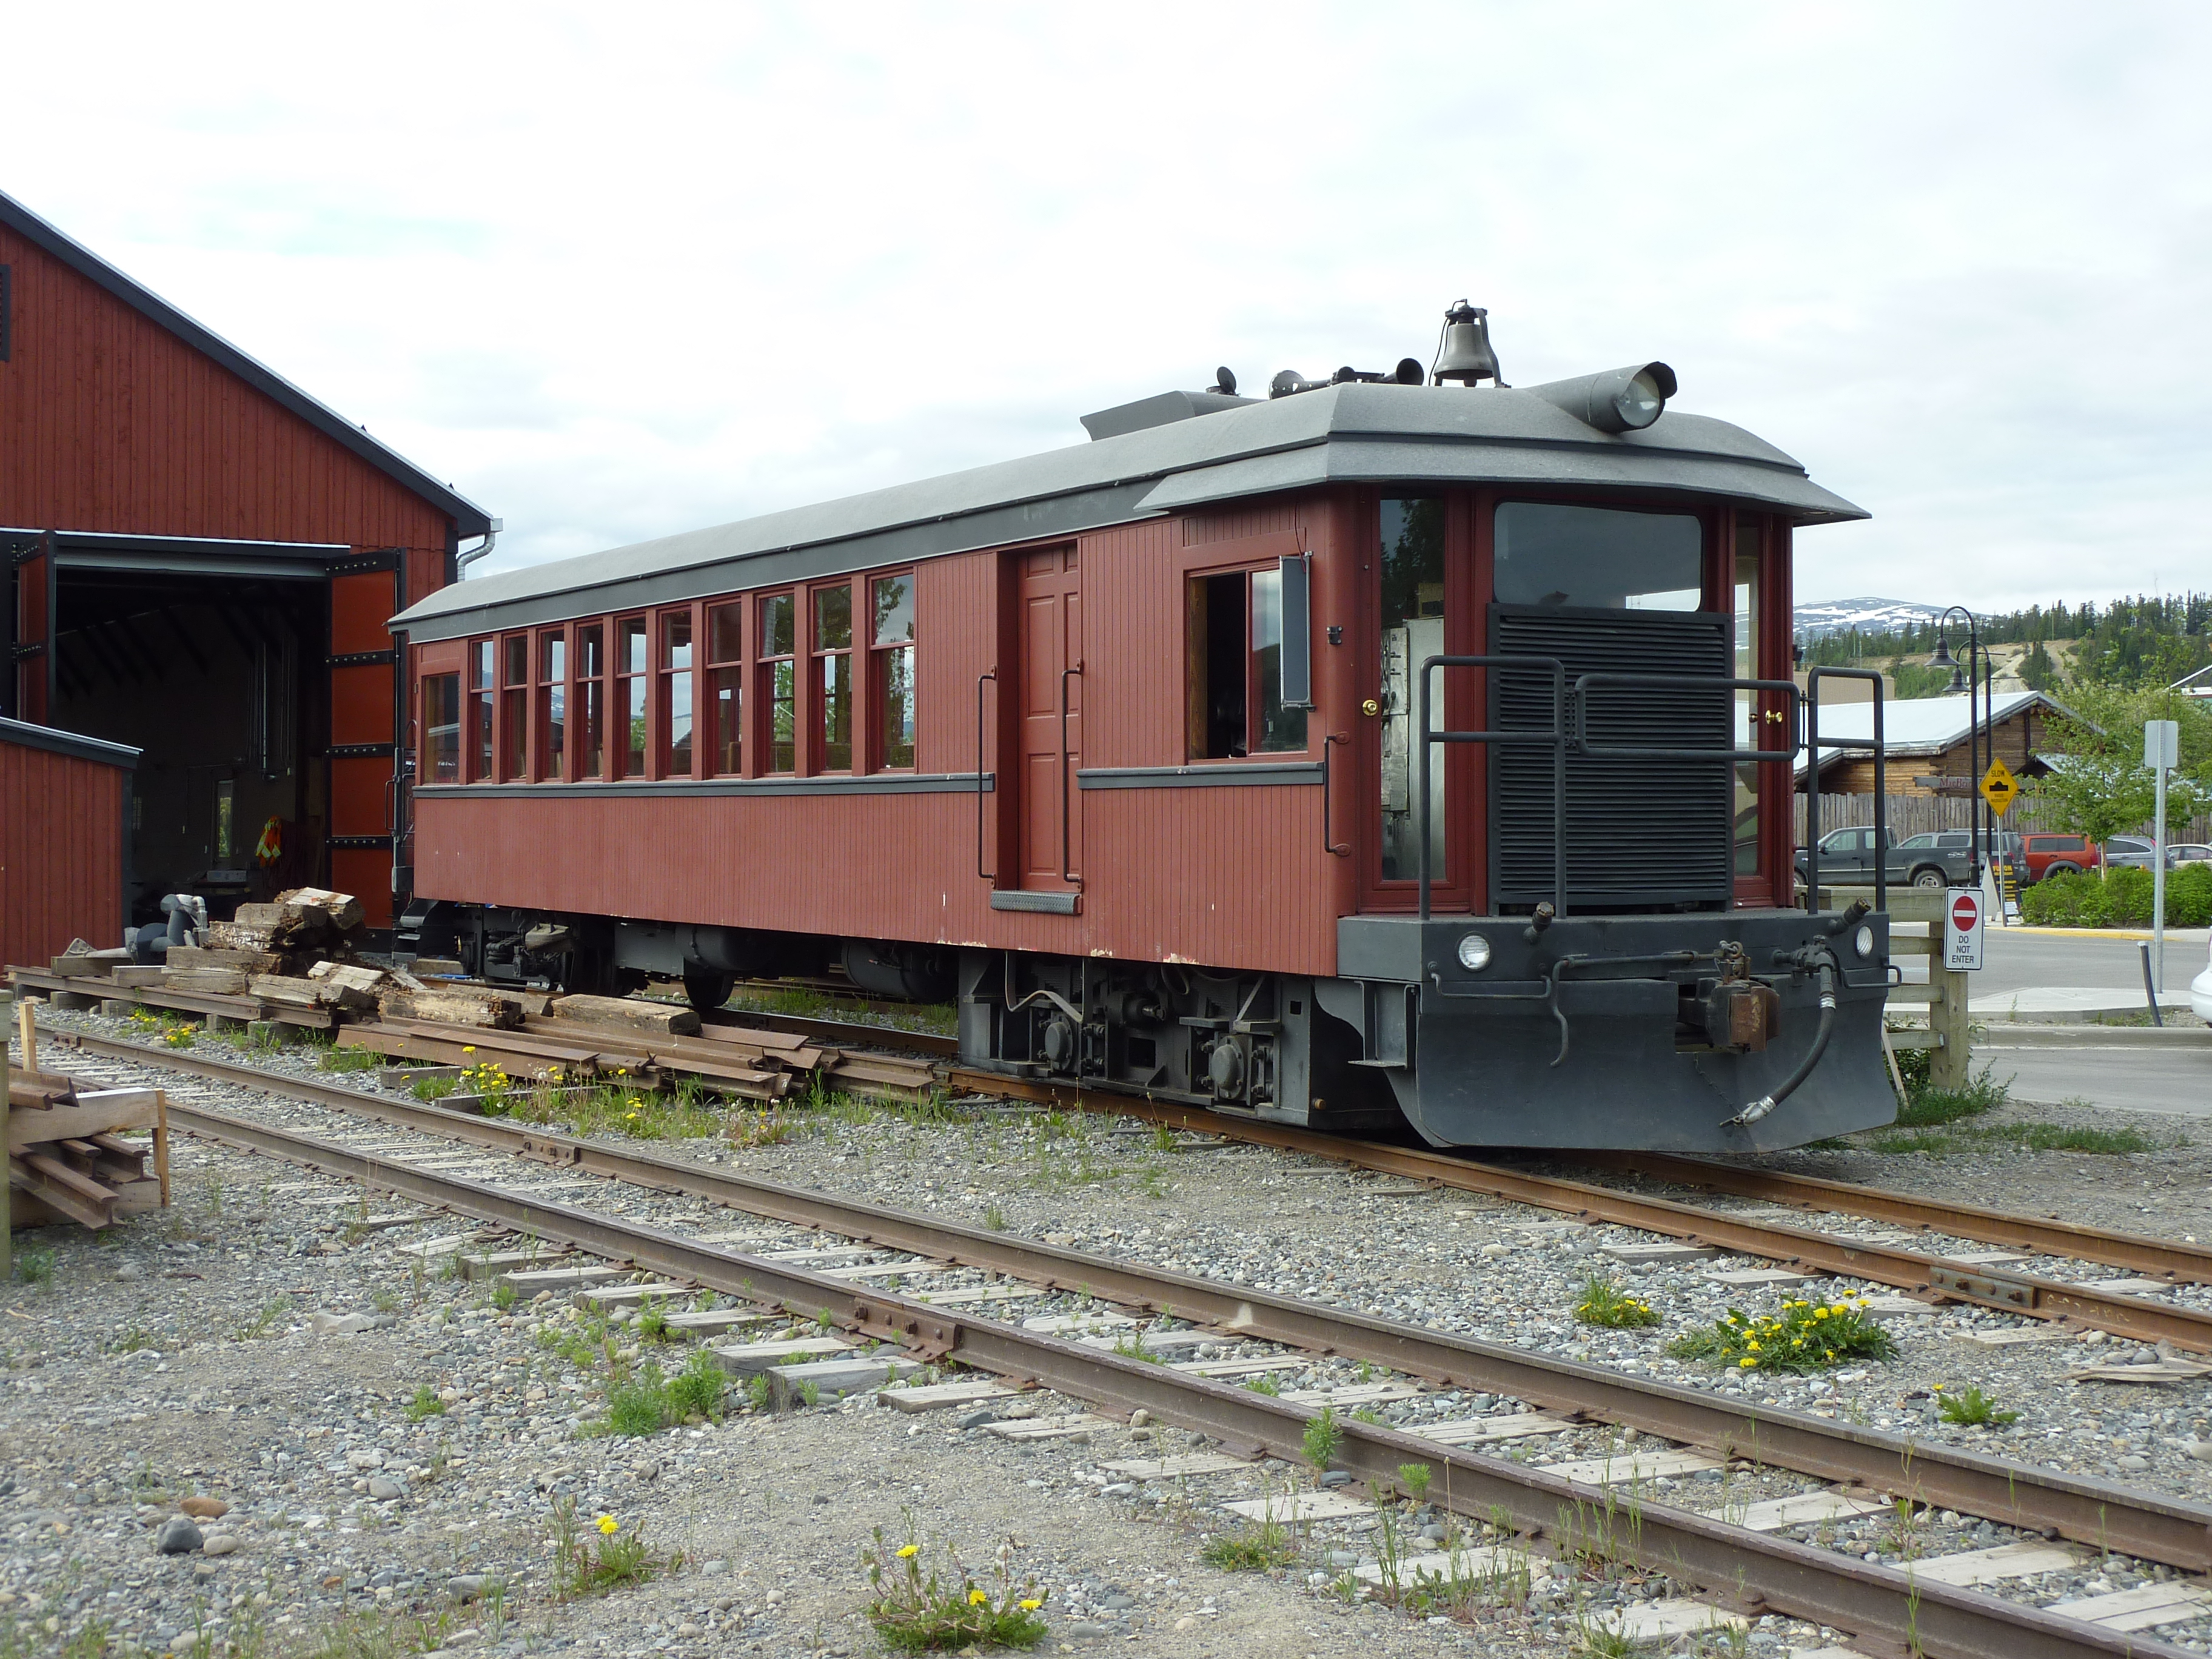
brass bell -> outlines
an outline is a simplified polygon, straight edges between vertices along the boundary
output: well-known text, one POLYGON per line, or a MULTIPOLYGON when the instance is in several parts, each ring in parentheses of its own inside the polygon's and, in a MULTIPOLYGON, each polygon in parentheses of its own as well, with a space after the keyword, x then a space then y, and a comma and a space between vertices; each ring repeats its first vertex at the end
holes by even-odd
POLYGON ((1463 299, 1445 313, 1445 327, 1440 349, 1431 370, 1432 381, 1439 385, 1450 379, 1472 386, 1480 380, 1490 379, 1498 388, 1506 387, 1487 333, 1486 308, 1474 307, 1463 299))

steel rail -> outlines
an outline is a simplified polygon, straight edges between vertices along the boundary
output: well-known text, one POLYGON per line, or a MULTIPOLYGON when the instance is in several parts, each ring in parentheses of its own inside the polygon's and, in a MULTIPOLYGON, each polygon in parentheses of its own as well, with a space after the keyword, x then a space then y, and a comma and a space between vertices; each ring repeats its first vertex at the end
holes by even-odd
MULTIPOLYGON (((1820 1623, 1937 1659, 2075 1659, 2093 1654, 2180 1659, 2187 1650, 1948 1585, 1652 1502, 1624 1511, 1619 1494, 1352 1419, 1338 1420, 1341 1449, 1334 1462, 1382 1494, 1396 1487, 1402 1466, 1424 1463, 1431 1470, 1429 1502, 1549 1542, 1562 1556, 1595 1553, 1677 1576, 1748 1609, 1820 1623)), ((1141 1407, 1169 1423, 1256 1453, 1298 1459, 1312 1411, 1241 1388, 701 1243, 641 1224, 412 1167, 207 1108, 171 1104, 170 1123, 184 1131, 624 1263, 907 1346, 919 1352, 1040 1385, 1125 1414, 1141 1407)))
POLYGON ((1671 1200, 1425 1152, 1358 1140, 1196 1108, 957 1070, 957 1080, 1038 1102, 1092 1109, 1271 1147, 1567 1214, 1591 1224, 1620 1225, 1798 1267, 1811 1273, 1861 1278, 1917 1294, 2106 1331, 2148 1345, 2160 1342, 2212 1353, 2212 1313, 2033 1275, 1956 1262, 1928 1252, 1738 1218, 1671 1200))
POLYGON ((1044 1243, 408 1100, 382 1099, 335 1084, 284 1077, 229 1062, 91 1038, 83 1046, 320 1104, 357 1115, 659 1192, 678 1192, 765 1218, 997 1273, 1042 1286, 1193 1320, 1244 1339, 1367 1362, 1440 1384, 1496 1393, 1818 1479, 1886 1492, 2200 1572, 2212 1571, 2212 1509, 2048 1469, 1775 1408, 1733 1404, 1685 1387, 1171 1271, 1044 1243))
POLYGON ((1966 1237, 2037 1253, 2097 1261, 2178 1281, 2212 1283, 2212 1247, 2135 1235, 2047 1218, 2028 1217, 1950 1200, 1860 1186, 1806 1175, 1729 1164, 1707 1159, 1651 1152, 1576 1152, 1574 1159, 1687 1186, 1776 1202, 1807 1210, 1852 1214, 1928 1231, 1966 1237))

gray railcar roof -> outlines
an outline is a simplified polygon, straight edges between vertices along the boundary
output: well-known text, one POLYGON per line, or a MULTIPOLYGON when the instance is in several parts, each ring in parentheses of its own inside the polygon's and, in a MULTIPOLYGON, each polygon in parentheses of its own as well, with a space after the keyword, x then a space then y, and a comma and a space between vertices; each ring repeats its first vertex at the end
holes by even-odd
POLYGON ((1866 518, 1864 511, 1811 482, 1801 463, 1741 428, 1710 417, 1668 410, 1644 430, 1613 435, 1595 430, 1543 398, 1521 391, 1350 383, 1160 425, 1033 456, 452 585, 427 597, 397 619, 414 639, 428 641, 684 599, 1091 529, 1246 497, 1334 483, 1482 484, 1724 496, 1780 511, 1798 525, 1866 518))

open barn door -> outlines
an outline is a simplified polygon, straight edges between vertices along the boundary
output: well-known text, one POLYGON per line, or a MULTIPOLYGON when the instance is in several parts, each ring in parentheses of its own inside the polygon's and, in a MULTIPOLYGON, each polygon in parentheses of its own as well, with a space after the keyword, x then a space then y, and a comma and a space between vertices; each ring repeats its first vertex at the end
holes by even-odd
POLYGON ((359 898, 371 928, 391 927, 393 914, 392 878, 400 711, 398 657, 386 623, 403 608, 401 554, 396 551, 350 556, 333 562, 331 568, 329 652, 331 731, 328 749, 329 884, 359 898))
POLYGON ((49 724, 54 697, 55 657, 52 639, 57 576, 51 538, 46 538, 15 552, 13 662, 15 687, 11 713, 19 720, 37 724, 49 724))

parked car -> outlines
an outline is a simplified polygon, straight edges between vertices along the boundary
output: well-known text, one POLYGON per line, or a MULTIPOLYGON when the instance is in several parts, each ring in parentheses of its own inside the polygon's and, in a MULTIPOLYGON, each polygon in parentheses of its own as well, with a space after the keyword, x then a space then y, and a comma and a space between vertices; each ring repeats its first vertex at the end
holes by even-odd
MULTIPOLYGON (((2147 837, 2114 836, 2105 843, 2106 861, 2108 866, 2152 869, 2154 859, 2154 843, 2147 837)), ((2185 864, 2212 862, 2212 847, 2192 843, 2170 843, 2166 849, 2166 866, 2171 871, 2185 864)))
MULTIPOLYGON (((1972 879, 1972 856, 1967 832, 1939 832, 1929 837, 1913 837, 1914 842, 1929 841, 1939 843, 1955 836, 1958 845, 1907 845, 1889 830, 1887 854, 1883 861, 1888 882, 1930 889, 1971 883, 1972 879)), ((1875 868, 1875 832, 1871 827, 1859 826, 1831 831, 1820 839, 1820 878, 1824 886, 1871 886, 1875 868)), ((1807 851, 1799 848, 1794 864, 1800 884, 1808 882, 1810 862, 1807 851)))
MULTIPOLYGON (((1909 852, 1929 849, 1972 852, 1977 839, 1976 832, 1966 830, 1918 833, 1899 843, 1900 850, 1909 852)), ((2008 860, 2017 865, 2021 860, 2021 836, 2014 830, 1985 830, 1979 836, 1987 861, 1993 863, 2008 860)))
POLYGON ((2177 843, 2169 847, 2169 852, 2175 867, 2186 865, 2212 863, 2212 845, 2198 843, 2177 843))
POLYGON ((2051 874, 2080 872, 2101 867, 2104 862, 2102 848, 2082 836, 2052 833, 2032 833, 2025 836, 2022 859, 2026 881, 2034 883, 2051 874))
POLYGON ((2198 1018, 2212 1024, 2212 959, 2209 959, 2207 968, 2191 981, 2190 988, 2192 1010, 2198 1018))

